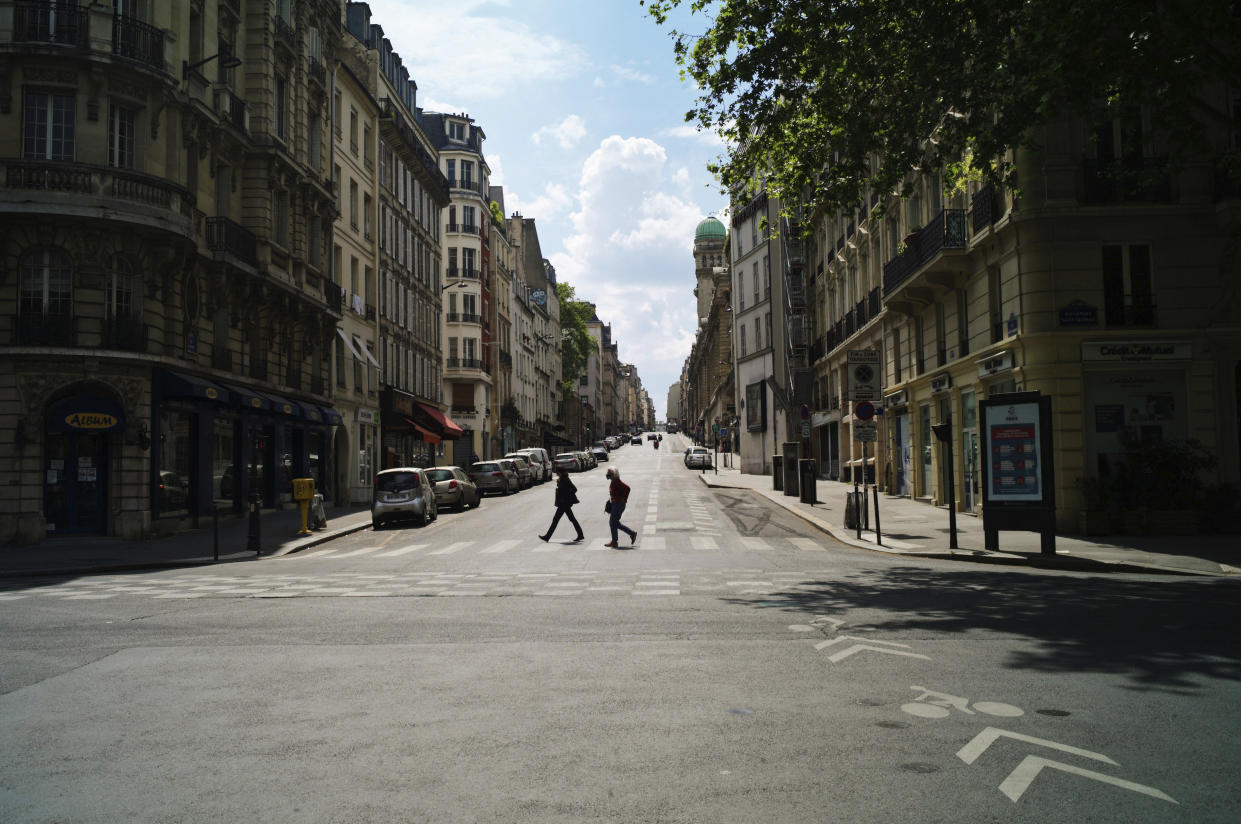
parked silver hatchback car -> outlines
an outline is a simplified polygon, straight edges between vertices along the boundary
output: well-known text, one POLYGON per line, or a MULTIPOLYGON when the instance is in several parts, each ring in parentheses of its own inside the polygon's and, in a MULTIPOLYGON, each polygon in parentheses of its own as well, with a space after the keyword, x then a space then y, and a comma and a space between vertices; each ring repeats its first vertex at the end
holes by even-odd
POLYGON ((467 473, 474 482, 480 493, 495 492, 507 495, 518 489, 518 480, 514 472, 497 461, 485 461, 472 464, 467 473))
POLYGON ((434 492, 424 469, 413 467, 401 467, 382 470, 375 476, 372 505, 372 526, 376 529, 392 521, 411 519, 424 526, 434 520, 438 515, 434 492))
POLYGON ((425 471, 433 486, 437 507, 456 507, 459 512, 467 507, 478 508, 482 496, 475 484, 461 468, 454 466, 439 466, 430 468, 425 471))
POLYGON ((538 447, 525 447, 517 450, 506 457, 511 457, 511 454, 519 454, 527 457, 533 469, 537 469, 536 476, 536 481, 540 483, 551 479, 553 475, 553 470, 551 458, 545 449, 538 447))

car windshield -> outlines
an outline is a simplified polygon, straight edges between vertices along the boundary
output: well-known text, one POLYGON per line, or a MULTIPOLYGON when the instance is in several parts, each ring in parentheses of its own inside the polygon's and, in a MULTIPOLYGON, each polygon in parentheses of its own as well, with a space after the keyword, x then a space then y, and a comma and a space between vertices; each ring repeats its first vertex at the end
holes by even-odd
POLYGON ((433 469, 426 472, 428 479, 433 482, 452 480, 454 476, 450 470, 442 469, 433 469))
POLYGON ((377 478, 376 489, 382 492, 391 492, 406 491, 417 487, 420 483, 419 472, 391 472, 382 474, 377 478))
POLYGON ((500 466, 495 463, 479 463, 472 466, 472 471, 477 472, 492 472, 500 470, 500 466))

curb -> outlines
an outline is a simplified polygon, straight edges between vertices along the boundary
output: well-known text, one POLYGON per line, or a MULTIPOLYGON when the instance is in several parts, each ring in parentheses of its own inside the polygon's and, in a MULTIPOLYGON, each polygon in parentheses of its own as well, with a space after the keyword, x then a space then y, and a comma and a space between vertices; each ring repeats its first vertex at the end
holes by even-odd
POLYGON ((1141 565, 1123 562, 1109 562, 1058 554, 1052 557, 1015 555, 1010 554, 998 555, 982 550, 940 550, 908 551, 891 549, 858 540, 836 527, 771 497, 752 487, 713 483, 704 475, 699 475, 702 482, 708 489, 727 489, 748 491, 786 511, 848 546, 892 556, 924 558, 938 560, 1062 570, 1100 573, 1155 574, 1200 577, 1230 577, 1207 572, 1167 567, 1141 565))
POLYGON ((361 524, 340 528, 330 531, 326 531, 296 544, 283 546, 264 557, 281 557, 314 547, 338 538, 370 528, 371 524, 369 520, 361 524))

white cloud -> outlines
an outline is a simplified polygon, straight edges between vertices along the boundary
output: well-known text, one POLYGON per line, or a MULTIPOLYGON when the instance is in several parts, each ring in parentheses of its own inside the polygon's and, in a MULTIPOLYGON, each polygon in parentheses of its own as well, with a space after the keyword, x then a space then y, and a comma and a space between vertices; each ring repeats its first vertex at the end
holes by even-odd
POLYGON ((631 67, 622 66, 613 64, 609 68, 616 76, 624 80, 633 81, 649 85, 654 83, 656 79, 653 75, 647 74, 631 67))
POLYGON ((594 88, 602 88, 606 86, 606 83, 601 76, 595 76, 593 83, 594 88))
POLYGON ((490 173, 489 179, 490 185, 497 186, 504 186, 504 178, 502 162, 502 157, 498 154, 492 155, 486 155, 485 157, 490 173))
POLYGON ((528 202, 516 192, 505 192, 506 208, 510 213, 519 212, 525 217, 546 220, 562 215, 573 207, 573 197, 564 185, 548 182, 542 193, 528 202))
POLYGON ((468 113, 469 107, 455 103, 444 102, 440 100, 428 97, 425 98, 420 95, 417 100, 417 105, 427 111, 446 113, 468 113))
POLYGON ((690 351, 697 326, 692 248, 695 228, 704 215, 700 207, 678 193, 689 172, 683 167, 670 171, 665 148, 649 138, 612 136, 603 140, 583 165, 576 198, 578 208, 570 217, 572 232, 564 241, 564 250, 550 255, 560 280, 573 284, 579 298, 596 303, 601 319, 612 324, 614 338, 620 345, 620 359, 637 365, 645 387, 662 410, 667 386, 679 376, 681 364, 690 351), (645 345, 658 340, 658 346, 645 345))
MULTIPOLYGON (((469 100, 494 99, 522 90, 529 90, 588 69, 590 61, 585 50, 576 44, 556 38, 525 23, 517 16, 496 16, 496 6, 508 7, 510 3, 491 0, 456 0, 450 4, 439 0, 369 0, 373 22, 380 25, 421 89, 434 90, 434 94, 469 100)), ((460 108, 434 109, 458 112, 460 108)))
POLYGON ((563 149, 570 149, 585 136, 587 132, 584 120, 576 114, 569 114, 559 124, 550 124, 542 127, 532 134, 531 138, 535 144, 541 144, 544 138, 554 138, 563 149))
POLYGON ((723 147, 724 142, 715 131, 705 130, 687 124, 662 130, 660 136, 697 141, 710 146, 723 147))

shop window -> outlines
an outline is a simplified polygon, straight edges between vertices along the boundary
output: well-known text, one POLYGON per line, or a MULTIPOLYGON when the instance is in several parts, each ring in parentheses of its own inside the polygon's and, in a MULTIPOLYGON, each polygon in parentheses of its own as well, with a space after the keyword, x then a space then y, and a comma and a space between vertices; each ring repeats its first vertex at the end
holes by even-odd
POLYGON ((189 514, 192 499, 194 442, 192 435, 192 420, 189 414, 175 410, 167 410, 162 413, 159 453, 159 472, 157 486, 157 503, 160 516, 183 516, 189 514))
POLYGON ((236 423, 230 419, 217 418, 213 422, 212 480, 213 486, 213 499, 217 507, 230 507, 238 498, 240 488, 234 463, 236 443, 236 423))

